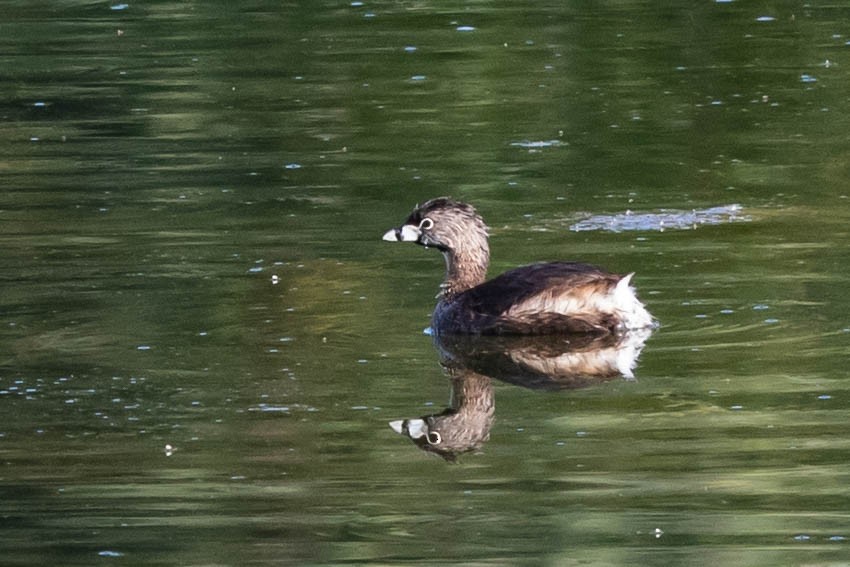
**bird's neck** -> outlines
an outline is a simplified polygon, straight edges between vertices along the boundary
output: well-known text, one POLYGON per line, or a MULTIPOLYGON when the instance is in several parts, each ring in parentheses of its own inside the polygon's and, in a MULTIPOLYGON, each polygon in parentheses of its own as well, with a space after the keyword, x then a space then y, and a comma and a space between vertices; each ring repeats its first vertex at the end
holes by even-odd
POLYGON ((441 287, 440 297, 445 300, 449 300, 459 294, 484 282, 489 264, 489 248, 486 239, 454 250, 447 250, 443 252, 446 262, 446 275, 441 287))

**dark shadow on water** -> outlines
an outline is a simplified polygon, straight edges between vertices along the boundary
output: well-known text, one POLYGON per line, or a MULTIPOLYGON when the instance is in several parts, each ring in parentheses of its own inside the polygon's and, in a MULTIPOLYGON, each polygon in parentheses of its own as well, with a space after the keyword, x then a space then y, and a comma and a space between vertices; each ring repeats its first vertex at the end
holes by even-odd
POLYGON ((478 449, 487 441, 495 418, 495 403, 492 379, 531 389, 552 392, 582 388, 617 378, 632 379, 637 360, 651 331, 647 329, 618 335, 598 336, 491 337, 471 336, 436 336, 435 343, 443 369, 450 379, 451 389, 450 406, 440 413, 390 422, 390 427, 398 433, 406 436, 421 449, 438 455, 453 463, 458 455, 478 449))

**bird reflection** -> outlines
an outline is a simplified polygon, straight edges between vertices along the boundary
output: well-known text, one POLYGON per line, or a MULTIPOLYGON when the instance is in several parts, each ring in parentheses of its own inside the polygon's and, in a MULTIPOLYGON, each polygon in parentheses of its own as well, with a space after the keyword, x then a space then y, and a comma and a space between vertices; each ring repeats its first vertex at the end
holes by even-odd
POLYGON ((391 421, 389 425, 395 431, 410 438, 420 449, 437 454, 453 463, 460 454, 478 449, 487 441, 494 421, 495 403, 492 378, 530 389, 552 391, 580 388, 618 378, 633 379, 638 357, 652 331, 644 329, 616 335, 542 336, 435 336, 435 345, 440 356, 440 363, 451 381, 451 405, 440 413, 416 418, 391 421))

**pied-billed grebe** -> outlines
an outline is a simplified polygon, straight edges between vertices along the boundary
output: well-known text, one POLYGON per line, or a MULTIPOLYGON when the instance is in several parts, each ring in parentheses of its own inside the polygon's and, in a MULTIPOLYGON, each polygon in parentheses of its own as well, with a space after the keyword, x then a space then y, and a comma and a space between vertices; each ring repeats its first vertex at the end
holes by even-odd
POLYGON ((432 319, 432 329, 434 333, 494 334, 615 333, 654 326, 653 318, 638 299, 629 283, 633 274, 623 275, 613 274, 588 264, 568 262, 538 263, 510 270, 491 280, 485 281, 489 260, 488 234, 486 225, 471 205, 442 196, 416 207, 403 224, 386 232, 382 239, 389 241, 408 241, 440 250, 446 259, 446 274, 432 319))

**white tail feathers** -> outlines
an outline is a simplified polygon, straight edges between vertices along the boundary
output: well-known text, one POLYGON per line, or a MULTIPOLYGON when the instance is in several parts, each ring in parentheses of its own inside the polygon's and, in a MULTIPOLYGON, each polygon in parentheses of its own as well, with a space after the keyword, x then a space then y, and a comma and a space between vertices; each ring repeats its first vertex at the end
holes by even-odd
POLYGON ((624 329, 640 329, 653 327, 655 323, 652 317, 635 294, 635 290, 630 284, 631 280, 634 275, 634 272, 625 276, 617 283, 613 293, 613 297, 615 308, 619 315, 623 323, 624 329))

